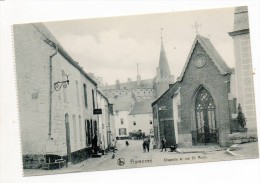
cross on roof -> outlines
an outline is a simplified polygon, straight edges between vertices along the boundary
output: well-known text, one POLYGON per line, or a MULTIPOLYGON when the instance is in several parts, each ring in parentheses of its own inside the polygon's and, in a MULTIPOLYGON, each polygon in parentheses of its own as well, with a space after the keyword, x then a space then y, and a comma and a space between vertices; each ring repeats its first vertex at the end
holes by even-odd
POLYGON ((199 27, 201 27, 201 24, 198 24, 197 20, 194 24, 193 26, 192 24, 192 28, 195 29, 196 33, 196 35, 199 35, 198 30, 199 27))
POLYGON ((161 26, 161 41, 163 38, 163 28, 161 26))

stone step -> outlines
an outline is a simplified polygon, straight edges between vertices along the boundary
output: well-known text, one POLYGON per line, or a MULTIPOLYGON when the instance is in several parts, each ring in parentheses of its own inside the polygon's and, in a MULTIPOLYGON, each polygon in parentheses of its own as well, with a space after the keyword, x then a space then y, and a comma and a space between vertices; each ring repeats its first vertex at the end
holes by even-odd
POLYGON ((96 154, 92 154, 92 158, 101 158, 102 157, 102 153, 98 153, 96 154))

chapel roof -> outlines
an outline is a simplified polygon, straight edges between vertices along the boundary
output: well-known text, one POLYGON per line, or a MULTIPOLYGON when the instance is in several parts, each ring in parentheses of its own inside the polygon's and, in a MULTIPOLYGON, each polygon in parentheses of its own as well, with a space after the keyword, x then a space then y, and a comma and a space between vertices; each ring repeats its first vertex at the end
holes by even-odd
POLYGON ((185 64, 181 74, 178 80, 181 81, 183 77, 187 67, 190 61, 191 56, 195 47, 197 43, 199 43, 212 60, 213 62, 216 66, 222 75, 224 75, 230 73, 231 73, 231 69, 229 67, 218 52, 213 45, 209 39, 201 36, 199 35, 197 35, 193 43, 192 47, 188 56, 185 64))

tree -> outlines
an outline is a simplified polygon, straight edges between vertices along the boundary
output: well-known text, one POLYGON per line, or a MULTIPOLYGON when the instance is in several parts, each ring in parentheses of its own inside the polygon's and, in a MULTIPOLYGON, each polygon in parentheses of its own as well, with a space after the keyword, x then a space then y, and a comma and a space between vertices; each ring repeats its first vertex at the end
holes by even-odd
POLYGON ((240 104, 238 106, 238 111, 237 122, 243 129, 245 127, 246 123, 246 119, 242 111, 242 108, 240 104))

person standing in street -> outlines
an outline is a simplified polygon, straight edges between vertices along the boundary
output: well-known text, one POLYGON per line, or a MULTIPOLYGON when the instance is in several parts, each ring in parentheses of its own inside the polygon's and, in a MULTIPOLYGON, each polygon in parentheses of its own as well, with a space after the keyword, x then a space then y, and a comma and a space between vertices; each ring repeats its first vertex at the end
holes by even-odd
POLYGON ((161 143, 162 149, 161 151, 162 153, 164 148, 166 152, 167 151, 166 146, 166 142, 165 138, 162 138, 161 143))
POLYGON ((148 138, 146 142, 147 153, 148 151, 149 153, 150 143, 150 138, 148 138))
POLYGON ((113 139, 111 143, 112 153, 112 159, 116 158, 115 157, 115 149, 116 143, 114 139, 113 139))
POLYGON ((146 150, 147 143, 146 140, 147 140, 146 137, 143 141, 143 145, 142 143, 143 147, 143 151, 145 154, 146 150))

